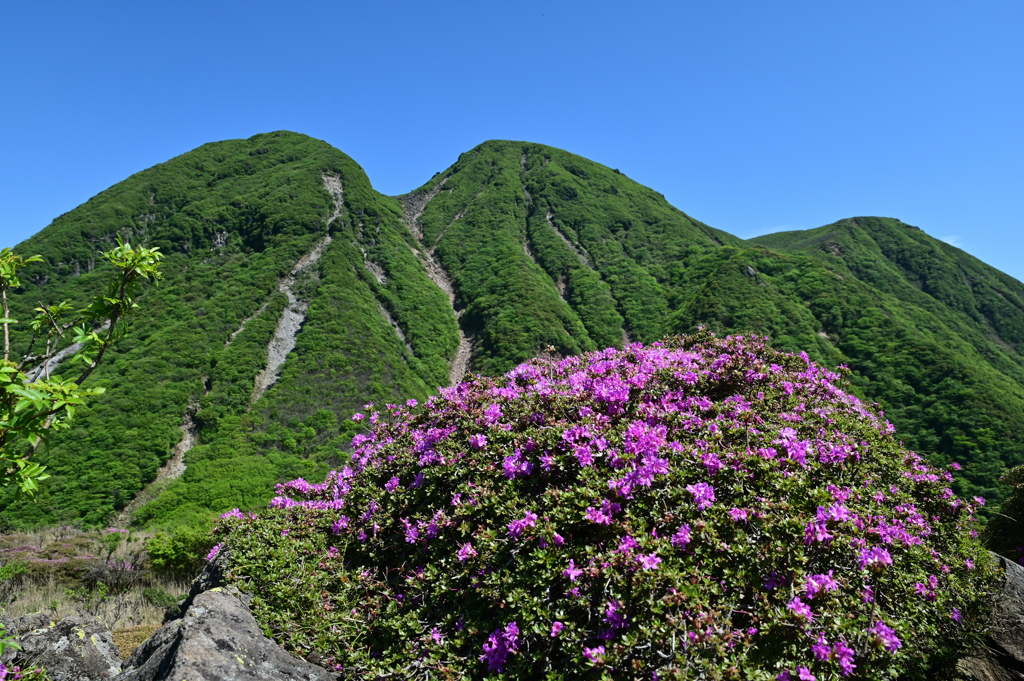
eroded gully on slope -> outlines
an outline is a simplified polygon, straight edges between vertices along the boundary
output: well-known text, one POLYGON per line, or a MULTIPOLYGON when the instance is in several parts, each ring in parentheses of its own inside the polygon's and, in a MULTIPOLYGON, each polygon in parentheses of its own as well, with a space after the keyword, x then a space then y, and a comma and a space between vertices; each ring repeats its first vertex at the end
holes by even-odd
MULTIPOLYGON (((455 308, 455 294, 452 281, 441 265, 433 258, 432 249, 424 248, 422 229, 418 221, 429 203, 441 190, 448 178, 446 177, 429 192, 420 192, 400 198, 404 211, 403 222, 413 235, 420 248, 411 250, 422 261, 429 277, 447 296, 458 321, 463 313, 455 308)), ((468 370, 472 352, 471 341, 458 324, 459 344, 456 354, 451 364, 449 379, 451 385, 456 385, 461 382, 468 370)))
MULTIPOLYGON (((268 347, 268 364, 256 380, 252 399, 253 403, 277 380, 281 366, 290 351, 295 347, 297 334, 305 318, 308 303, 298 300, 292 290, 298 275, 317 262, 332 239, 327 234, 312 250, 298 260, 289 275, 279 280, 278 289, 288 297, 289 302, 282 314, 268 347)), ((127 527, 132 515, 155 496, 152 492, 156 484, 165 480, 172 480, 181 476, 187 468, 183 458, 199 441, 199 429, 194 417, 199 408, 199 400, 192 396, 185 411, 181 426, 182 438, 174 447, 170 459, 157 470, 156 478, 145 486, 135 498, 116 516, 115 527, 127 527)), ((327 228, 342 213, 343 190, 340 179, 336 176, 324 174, 323 179, 325 187, 334 199, 335 211, 327 220, 327 228)), ((263 313, 269 305, 265 302, 256 312, 243 320, 235 331, 225 341, 224 348, 229 347, 231 343, 242 331, 247 323, 263 313)), ((203 376, 203 396, 209 392, 208 377, 203 376)))
MULTIPOLYGON (((286 295, 288 303, 283 311, 267 350, 267 365, 256 378, 251 398, 253 405, 279 378, 281 369, 287 357, 296 346, 297 336, 305 319, 309 303, 298 298, 293 291, 299 275, 312 266, 316 264, 332 240, 328 233, 311 251, 299 259, 289 274, 279 280, 278 290, 286 295)), ((339 176, 324 173, 322 177, 325 188, 333 198, 336 210, 327 220, 327 229, 343 212, 343 187, 339 176)))

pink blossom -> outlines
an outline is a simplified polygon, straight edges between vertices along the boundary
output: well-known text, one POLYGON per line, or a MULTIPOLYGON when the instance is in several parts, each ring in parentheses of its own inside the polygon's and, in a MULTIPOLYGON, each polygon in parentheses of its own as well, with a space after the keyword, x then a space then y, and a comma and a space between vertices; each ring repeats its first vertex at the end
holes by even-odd
POLYGON ((658 565, 663 561, 656 553, 645 554, 647 555, 642 554, 637 557, 637 560, 643 569, 648 570, 657 569, 658 565))
POLYGON ((478 555, 476 551, 472 546, 470 542, 468 542, 463 545, 460 545, 460 549, 457 553, 457 557, 460 562, 464 562, 469 559, 478 555))
POLYGON ((583 574, 583 570, 575 567, 574 560, 570 559, 570 563, 569 568, 563 570, 562 575, 569 578, 571 582, 575 582, 577 577, 583 574))
POLYGON ((714 488, 710 485, 706 483, 699 483, 687 486, 686 490, 692 494, 699 510, 705 510, 711 506, 715 499, 714 488))
POLYGON ((795 597, 786 606, 799 617, 803 618, 809 622, 813 621, 814 615, 809 606, 803 602, 799 597, 795 597))

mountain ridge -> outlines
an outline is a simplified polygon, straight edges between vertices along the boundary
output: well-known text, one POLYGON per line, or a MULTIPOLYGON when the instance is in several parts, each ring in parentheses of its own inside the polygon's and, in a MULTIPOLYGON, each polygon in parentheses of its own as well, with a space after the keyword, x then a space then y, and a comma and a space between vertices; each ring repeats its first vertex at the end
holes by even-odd
MULTIPOLYGON (((0 511, 21 524, 79 519, 97 525, 124 508, 155 476, 181 438, 183 419, 193 419, 198 436, 181 479, 161 482, 135 522, 154 524, 196 522, 216 511, 265 503, 275 482, 286 477, 314 477, 344 461, 348 441, 360 428, 347 417, 368 401, 420 400, 467 371, 499 374, 540 352, 575 353, 709 327, 719 333, 758 333, 789 352, 805 351, 827 365, 850 364, 850 389, 882 404, 908 442, 942 464, 956 460, 966 466, 957 490, 999 497, 998 477, 1006 467, 1024 462, 1024 375, 1024 284, 919 231, 907 242, 905 224, 888 218, 853 217, 820 228, 743 240, 699 222, 616 170, 550 146, 492 139, 462 154, 454 164, 408 194, 388 197, 376 192, 359 163, 322 141, 280 130, 240 140, 210 143, 133 175, 69 212, 17 247, 45 257, 13 304, 21 312, 40 299, 83 299, 102 277, 93 252, 117 233, 167 252, 164 286, 145 295, 137 328, 96 377, 109 394, 82 412, 75 427, 41 455, 55 477, 34 506, 0 494, 0 511), (294 312, 294 350, 285 352, 278 379, 253 400, 257 375, 267 370, 267 348, 289 310, 294 312), (295 266, 320 244, 320 256, 303 269, 295 266)), ((15 348, 25 347, 26 337, 15 333, 15 348)))

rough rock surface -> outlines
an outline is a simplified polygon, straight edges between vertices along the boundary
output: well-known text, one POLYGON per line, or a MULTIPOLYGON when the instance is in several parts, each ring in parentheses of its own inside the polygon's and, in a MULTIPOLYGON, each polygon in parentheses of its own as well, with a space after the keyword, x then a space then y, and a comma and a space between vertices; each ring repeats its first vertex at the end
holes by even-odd
POLYGON ((958 661, 958 670, 969 679, 976 681, 1024 681, 1024 567, 1000 556, 995 556, 1004 571, 1004 576, 992 601, 992 609, 989 621, 989 632, 983 644, 969 656, 958 661))
POLYGON ((178 681, 272 679, 301 679, 305 681, 324 681, 338 678, 337 674, 293 656, 265 636, 233 587, 215 587, 193 597, 184 617, 166 624, 136 650, 124 665, 125 670, 116 681, 155 681, 160 678, 178 681))
POLYGON ((96 619, 88 616, 67 617, 54 624, 48 616, 41 614, 33 614, 14 620, 11 629, 18 633, 18 642, 24 650, 18 651, 9 648, 2 657, 3 663, 9 666, 17 665, 27 668, 44 667, 53 681, 98 681, 102 679, 113 679, 122 670, 120 653, 108 629, 96 619))
MULTIPOLYGON (((179 602, 179 607, 182 613, 186 612, 198 595, 215 588, 227 585, 226 575, 229 558, 229 551, 221 550, 207 563, 191 585, 188 596, 183 600, 179 602)), ((245 602, 246 608, 249 602, 245 602)))

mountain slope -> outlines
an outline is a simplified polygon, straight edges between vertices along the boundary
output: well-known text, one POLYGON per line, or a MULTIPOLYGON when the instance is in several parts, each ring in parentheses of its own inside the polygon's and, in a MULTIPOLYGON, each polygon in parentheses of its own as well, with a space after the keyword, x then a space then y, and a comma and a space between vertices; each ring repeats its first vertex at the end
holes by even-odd
POLYGON ((1024 460, 1024 312, 1024 285, 894 219, 858 218, 803 232, 790 232, 744 241, 694 220, 617 171, 558 149, 525 142, 491 141, 477 146, 418 190, 398 198, 380 195, 355 161, 325 143, 294 133, 280 132, 207 145, 135 175, 63 216, 16 250, 45 258, 13 303, 23 319, 38 300, 87 299, 104 279, 94 254, 120 234, 167 252, 164 284, 146 292, 134 330, 94 376, 108 390, 39 456, 54 476, 33 504, 0 495, 0 512, 19 524, 80 519, 98 525, 120 512, 134 513, 135 522, 161 525, 195 521, 228 508, 260 506, 281 478, 315 477, 343 461, 360 424, 347 418, 369 401, 421 400, 468 372, 499 373, 547 349, 569 354, 708 327, 717 332, 766 334, 775 345, 832 366, 848 364, 852 391, 881 403, 907 444, 938 461, 964 463, 958 491, 999 498, 998 475, 1024 460), (150 485, 171 458, 184 459, 184 475, 150 485))
POLYGON ((992 365, 969 341, 956 332, 957 320, 937 306, 934 313, 870 286, 821 259, 809 255, 780 253, 759 248, 727 249, 705 258, 690 275, 696 293, 673 313, 671 330, 685 332, 702 324, 721 333, 754 333, 770 335, 775 345, 794 352, 802 350, 827 365, 845 364, 851 368, 851 389, 870 400, 880 402, 905 443, 941 464, 956 461, 965 467, 958 479, 959 491, 999 499, 1003 493, 997 481, 1004 468, 1024 463, 1024 389, 1019 381, 992 365))
MULTIPOLYGON (((178 427, 194 413, 202 445, 187 454, 184 478, 171 484, 199 509, 207 509, 234 494, 240 504, 261 497, 283 472, 315 475, 317 467, 337 460, 338 448, 355 430, 333 414, 352 412, 366 401, 423 397, 445 381, 458 343, 457 323, 446 296, 434 286, 411 251, 399 202, 374 192, 361 167, 327 144, 290 132, 207 145, 129 178, 57 220, 17 250, 42 254, 45 260, 14 304, 23 319, 36 300, 84 299, 104 278, 103 267, 94 268, 95 252, 119 234, 157 246, 166 253, 164 284, 143 294, 141 314, 132 333, 94 376, 109 392, 80 413, 73 429, 57 436, 41 458, 53 476, 35 503, 13 503, 9 496, 0 501, 9 514, 24 522, 52 522, 81 516, 88 523, 101 523, 149 483, 182 435, 178 427), (266 370, 268 347, 287 306, 298 320, 307 305, 295 346, 281 370, 281 378, 252 405, 255 377, 266 370), (293 276, 294 307, 281 287, 289 274, 320 243, 321 258, 293 276), (369 269, 386 267, 387 279, 378 280, 369 269), (239 429, 248 435, 237 443, 239 429)), ((24 348, 24 333, 15 339, 24 348)))

